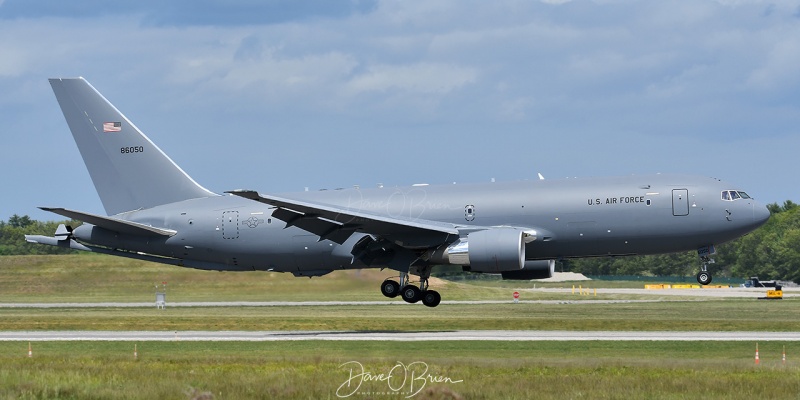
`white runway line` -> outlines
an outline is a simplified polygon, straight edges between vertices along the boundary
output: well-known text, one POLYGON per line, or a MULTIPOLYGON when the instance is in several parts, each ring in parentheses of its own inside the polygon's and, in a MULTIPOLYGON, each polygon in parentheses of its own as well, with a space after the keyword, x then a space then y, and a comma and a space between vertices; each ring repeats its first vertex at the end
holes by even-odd
MULTIPOLYGON (((385 301, 302 301, 298 302, 284 301, 255 302, 251 301, 215 302, 167 302, 167 307, 284 307, 307 306, 388 306, 392 305, 415 306, 398 299, 385 301)), ((123 302, 73 303, 0 303, 0 308, 40 308, 44 309, 55 308, 155 308, 155 302, 135 302, 131 303, 123 302)), ((661 300, 522 300, 518 303, 537 304, 604 304, 657 302, 661 300)), ((490 304, 514 304, 513 300, 479 300, 471 301, 442 301, 441 304, 462 304, 467 305, 490 304)))
POLYGON ((800 332, 762 332, 742 331, 722 332, 700 331, 657 331, 645 332, 623 331, 561 331, 455 330, 453 331, 366 332, 356 331, 152 331, 12 331, 0 332, 0 341, 209 341, 291 341, 314 340, 339 341, 398 341, 402 342, 415 341, 695 341, 699 342, 714 341, 800 341, 800 332))
MULTIPOLYGON (((623 288, 613 289, 608 288, 596 289, 597 294, 614 294, 648 296, 658 297, 653 299, 609 300, 597 300, 576 294, 574 299, 550 300, 524 300, 526 293, 572 294, 573 288, 509 289, 509 300, 444 300, 440 304, 463 304, 467 305, 484 304, 508 304, 513 303, 510 294, 516 290, 523 294, 520 303, 527 304, 599 304, 638 303, 668 301, 662 298, 676 296, 683 297, 675 301, 691 301, 709 297, 716 298, 750 298, 755 299, 766 296, 766 288, 735 288, 711 289, 659 289, 655 290, 623 288)), ((236 301, 210 302, 168 302, 166 307, 276 307, 299 306, 356 306, 409 305, 398 298, 393 300, 373 301, 236 301)), ((0 303, 0 309, 5 308, 143 308, 156 306, 154 302, 100 302, 90 303, 86 302, 52 303, 0 303)), ((784 288, 784 297, 800 297, 800 288, 784 288)), ((592 296, 595 289, 583 288, 583 290, 591 290, 592 296)))

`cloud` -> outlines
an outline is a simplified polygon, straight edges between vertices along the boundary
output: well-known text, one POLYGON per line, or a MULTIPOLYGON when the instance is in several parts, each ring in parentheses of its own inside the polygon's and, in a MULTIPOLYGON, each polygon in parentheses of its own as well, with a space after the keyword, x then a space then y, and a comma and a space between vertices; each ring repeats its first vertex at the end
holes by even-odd
POLYGON ((477 78, 478 74, 475 69, 456 65, 448 65, 432 63, 417 63, 408 65, 376 65, 368 67, 366 71, 350 80, 347 86, 348 92, 355 94, 371 92, 382 92, 397 91, 439 95, 446 94, 453 90, 474 82, 477 78))
MULTIPOLYGON (((551 167, 555 176, 660 171, 721 173, 732 170, 713 143, 744 158, 749 148, 774 146, 774 141, 793 140, 800 134, 800 76, 792 68, 800 64, 796 2, 686 0, 668 3, 619 0, 571 2, 446 0, 430 2, 377 1, 247 2, 142 0, 137 2, 6 0, 0 8, 0 37, 13 39, 0 42, 0 115, 5 147, 18 156, 36 148, 36 165, 51 165, 72 144, 45 78, 84 75, 186 169, 215 191, 239 186, 293 189, 299 175, 304 185, 348 185, 353 175, 368 182, 463 181, 435 157, 408 159, 422 144, 464 155, 479 147, 484 161, 464 164, 459 176, 525 178, 532 164, 551 167), (309 171, 310 160, 336 158, 331 169, 309 171), (224 168, 197 155, 217 155, 225 147, 224 168), (600 154, 614 154, 614 163, 590 163, 600 154), (674 164, 675 155, 691 147, 686 163, 674 164), (469 137, 470 149, 458 147, 469 137), (632 146, 621 156, 620 145, 632 146), (364 165, 389 165, 385 168, 368 168, 364 165)), ((791 171, 794 167, 788 157, 759 159, 754 170, 791 171)), ((71 188, 40 185, 29 193, 53 191, 30 203, 45 204, 71 188)), ((0 176, 6 187, 24 187, 36 177, 0 176)), ((93 193, 74 194, 76 208, 93 193)), ((791 196, 774 195, 768 200, 781 201, 791 196)), ((49 176, 31 167, 26 173, 49 176)))
POLYGON ((780 90, 784 88, 796 88, 800 82, 800 76, 798 76, 798 68, 800 65, 800 43, 795 38, 800 36, 800 29, 794 29, 790 32, 785 32, 786 36, 773 43, 767 44, 769 50, 765 56, 761 61, 761 65, 750 74, 747 83, 759 91, 774 90, 780 90))

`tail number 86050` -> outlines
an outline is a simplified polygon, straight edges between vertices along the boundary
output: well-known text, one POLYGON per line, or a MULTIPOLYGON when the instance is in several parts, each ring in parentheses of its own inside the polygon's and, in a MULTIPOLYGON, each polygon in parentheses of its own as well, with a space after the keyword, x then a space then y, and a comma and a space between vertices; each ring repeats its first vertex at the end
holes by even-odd
POLYGON ((142 153, 144 152, 143 146, 134 146, 130 147, 121 147, 121 154, 142 153))

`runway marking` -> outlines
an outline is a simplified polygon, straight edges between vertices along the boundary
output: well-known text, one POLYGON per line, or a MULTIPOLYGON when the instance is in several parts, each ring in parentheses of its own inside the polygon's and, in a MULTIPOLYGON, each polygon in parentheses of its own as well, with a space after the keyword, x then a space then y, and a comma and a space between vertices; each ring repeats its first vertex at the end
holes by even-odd
MULTIPOLYGON (((700 301, 704 298, 712 297, 717 298, 750 298, 755 299, 766 295, 765 288, 692 289, 672 289, 654 290, 623 288, 597 288, 597 294, 615 294, 659 297, 655 299, 599 300, 590 298, 551 300, 529 300, 521 299, 518 303, 527 304, 605 304, 638 303, 676 301, 700 301), (664 297, 676 297, 675 300, 665 300, 664 297)), ((377 301, 246 301, 208 302, 168 302, 167 307, 277 307, 300 306, 341 306, 364 305, 370 306, 393 305, 409 305, 400 299, 377 301)), ((92 302, 42 303, 0 303, 0 309, 5 308, 143 308, 155 306, 155 301, 150 302, 92 302)), ((533 294, 537 293, 558 294, 570 294, 574 290, 567 288, 541 288, 535 289, 525 288, 509 289, 509 300, 444 300, 440 304, 461 304, 465 305, 486 304, 512 304, 511 292, 518 291, 525 297, 526 293, 533 294)), ((800 297, 800 288, 784 288, 784 297, 800 297)))
MULTIPOLYGON (((410 304, 400 300, 388 300, 386 301, 302 301, 298 302, 282 301, 268 301, 264 302, 244 301, 218 302, 168 302, 166 307, 280 307, 313 306, 385 306, 393 305, 410 306, 420 306, 420 304, 410 304)), ((0 303, 0 308, 41 308, 45 309, 52 308, 148 308, 155 307, 155 302, 106 302, 84 303, 71 302, 69 303, 0 303)), ((609 304, 642 303, 662 302, 664 300, 519 300, 520 304, 609 304)), ((513 300, 504 301, 500 300, 481 300, 471 301, 442 301, 441 304, 462 305, 497 304, 514 304, 513 300)))
POLYGON ((722 332, 702 331, 652 331, 648 332, 626 331, 542 331, 524 330, 520 331, 498 330, 454 330, 452 331, 379 331, 375 332, 353 331, 10 331, 0 332, 0 341, 209 341, 250 341, 254 342, 323 340, 328 341, 397 341, 401 342, 416 341, 699 341, 800 341, 800 332, 765 332, 743 331, 722 332))

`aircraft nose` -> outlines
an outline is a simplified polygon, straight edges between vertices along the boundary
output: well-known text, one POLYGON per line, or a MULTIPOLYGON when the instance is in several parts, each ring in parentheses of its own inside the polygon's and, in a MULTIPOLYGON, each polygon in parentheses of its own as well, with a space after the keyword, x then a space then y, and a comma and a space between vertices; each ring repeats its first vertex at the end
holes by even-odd
POLYGON ((770 216, 770 213, 767 207, 757 202, 753 202, 753 220, 755 227, 760 226, 767 222, 770 216))

